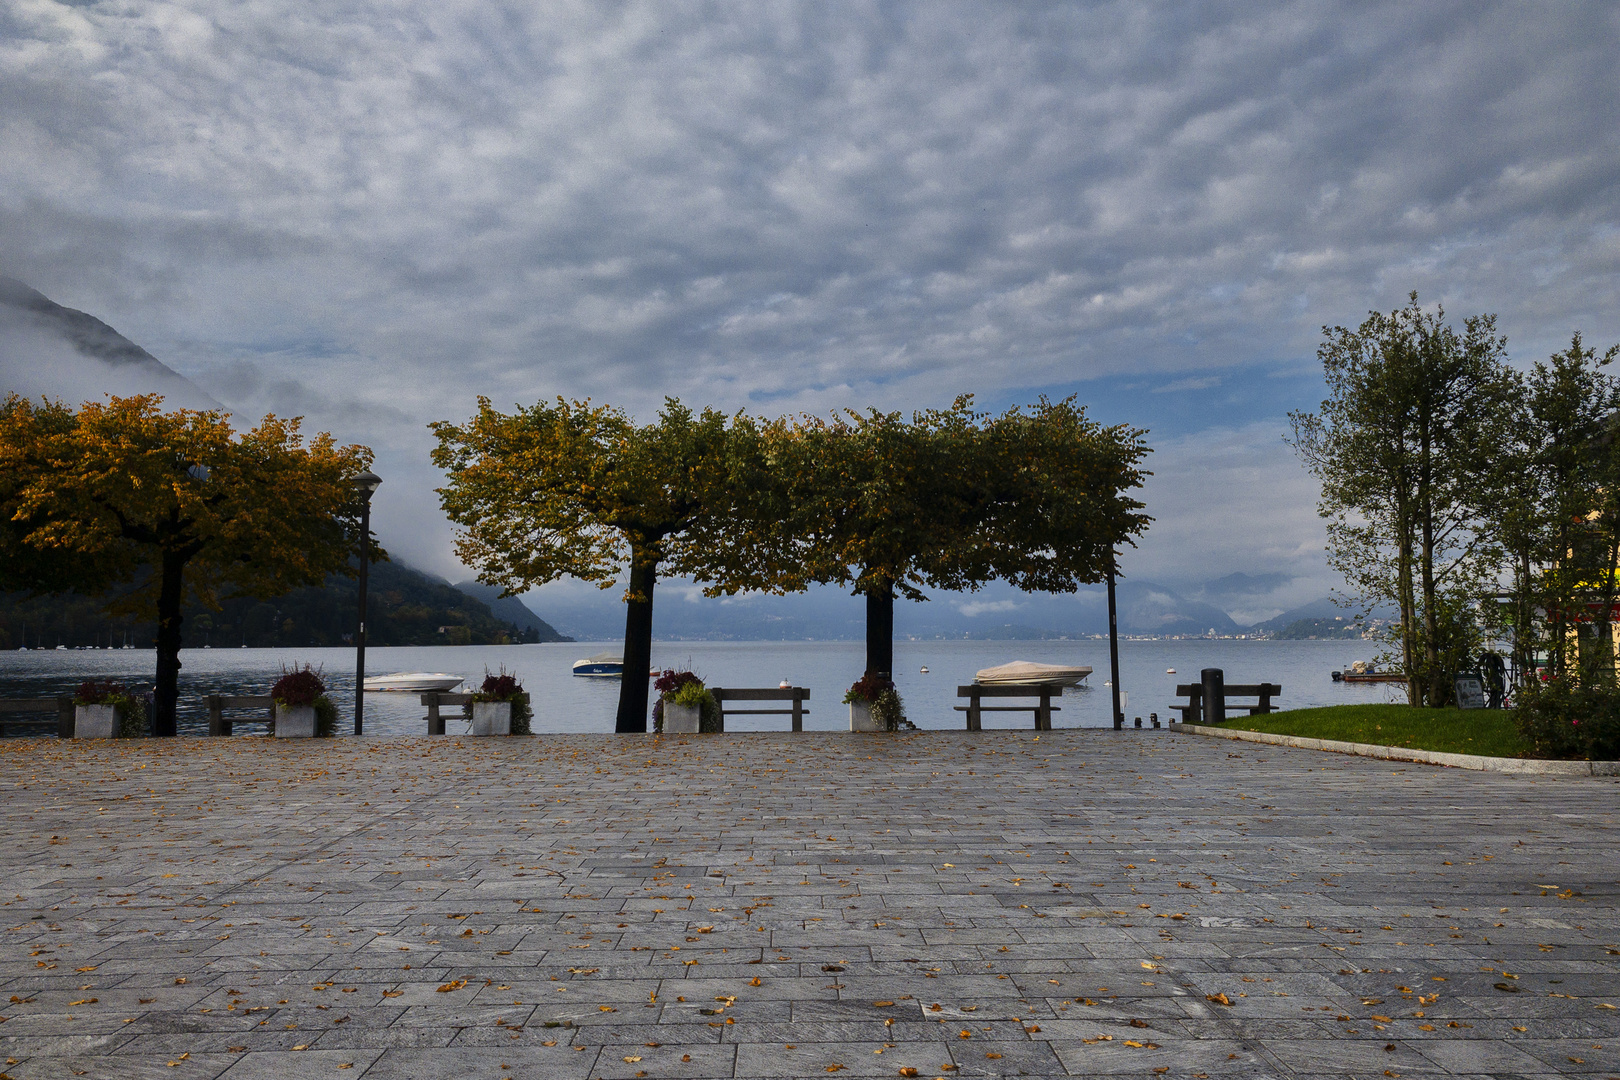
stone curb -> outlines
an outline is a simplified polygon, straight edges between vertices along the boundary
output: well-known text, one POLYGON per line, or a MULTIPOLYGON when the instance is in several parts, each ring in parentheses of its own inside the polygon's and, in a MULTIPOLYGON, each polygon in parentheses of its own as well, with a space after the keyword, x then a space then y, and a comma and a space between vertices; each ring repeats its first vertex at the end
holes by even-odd
POLYGON ((1510 774, 1551 776, 1620 776, 1620 761, 1575 761, 1504 758, 1410 749, 1383 745, 1346 742, 1223 728, 1200 724, 1175 724, 1170 729, 1212 737, 1394 760, 1510 774))

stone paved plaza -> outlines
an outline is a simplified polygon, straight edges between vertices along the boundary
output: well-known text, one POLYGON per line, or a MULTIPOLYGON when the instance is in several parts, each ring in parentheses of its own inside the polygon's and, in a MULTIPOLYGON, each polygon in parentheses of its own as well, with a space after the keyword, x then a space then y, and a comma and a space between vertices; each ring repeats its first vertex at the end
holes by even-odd
POLYGON ((336 1078, 924 1077, 1125 1075, 1159 1077, 1620 1074, 1620 937, 1615 780, 1514 777, 1232 743, 1172 731, 842 734, 287 741, 247 738, 90 743, 21 738, 0 743, 6 839, 0 858, 0 1045, 7 1077, 336 1078))

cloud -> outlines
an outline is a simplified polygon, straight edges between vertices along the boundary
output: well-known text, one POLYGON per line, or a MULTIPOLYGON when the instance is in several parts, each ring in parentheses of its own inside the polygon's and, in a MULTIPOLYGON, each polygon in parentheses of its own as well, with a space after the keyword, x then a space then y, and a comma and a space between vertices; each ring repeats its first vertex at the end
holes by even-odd
POLYGON ((665 396, 761 411, 940 404, 961 392, 1019 395, 1125 373, 1194 390, 1238 365, 1308 358, 1324 324, 1357 323, 1368 308, 1394 308, 1411 288, 1459 313, 1496 310, 1520 358, 1545 356, 1580 326, 1594 342, 1620 339, 1620 147, 1611 137, 1619 9, 1597 1, 1554 5, 1228 4, 1188 11, 1140 5, 770 5, 725 9, 656 3, 509 5, 457 1, 320 5, 248 0, 226 7, 15 4, 0 16, 0 265, 66 305, 94 312, 232 405, 303 409, 314 425, 385 448, 417 490, 401 522, 432 515, 431 477, 416 475, 428 419, 466 416, 480 392, 504 406, 560 393, 612 401, 645 415, 665 396))
POLYGON ((973 618, 983 614, 1012 612, 1026 605, 1018 601, 1010 599, 987 601, 979 600, 959 601, 955 605, 962 616, 973 618))
POLYGON ((1211 375, 1179 379, 1153 389, 1152 393, 1166 393, 1199 390, 1212 388, 1220 385, 1222 381, 1221 377, 1217 375, 1211 375))

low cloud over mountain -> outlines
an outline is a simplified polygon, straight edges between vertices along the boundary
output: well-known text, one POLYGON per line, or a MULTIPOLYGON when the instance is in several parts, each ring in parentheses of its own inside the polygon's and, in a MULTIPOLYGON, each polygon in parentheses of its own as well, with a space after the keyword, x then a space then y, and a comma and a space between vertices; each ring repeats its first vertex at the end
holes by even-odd
POLYGON ((220 408, 219 401, 96 317, 58 304, 16 278, 0 276, 0 394, 12 392, 31 399, 50 398, 75 406, 87 400, 100 400, 106 395, 163 394, 169 407, 220 408))

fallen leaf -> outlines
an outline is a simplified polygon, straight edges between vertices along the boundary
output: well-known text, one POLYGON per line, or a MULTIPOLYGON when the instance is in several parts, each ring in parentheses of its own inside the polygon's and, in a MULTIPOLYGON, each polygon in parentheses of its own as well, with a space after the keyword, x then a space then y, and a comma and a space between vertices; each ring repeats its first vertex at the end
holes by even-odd
POLYGON ((1224 992, 1220 993, 1206 995, 1206 1000, 1226 1006, 1232 1006, 1232 1002, 1224 992))
POLYGON ((467 984, 467 979, 459 979, 448 983, 441 985, 436 988, 436 992, 441 993, 449 993, 464 988, 467 984))

